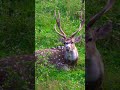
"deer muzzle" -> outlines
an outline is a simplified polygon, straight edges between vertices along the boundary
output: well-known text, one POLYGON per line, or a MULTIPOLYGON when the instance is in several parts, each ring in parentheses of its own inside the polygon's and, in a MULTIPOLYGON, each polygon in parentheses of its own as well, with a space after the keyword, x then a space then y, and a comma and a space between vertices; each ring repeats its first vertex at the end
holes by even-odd
POLYGON ((68 44, 65 46, 66 50, 66 51, 70 51, 71 47, 70 49, 70 44, 68 44))

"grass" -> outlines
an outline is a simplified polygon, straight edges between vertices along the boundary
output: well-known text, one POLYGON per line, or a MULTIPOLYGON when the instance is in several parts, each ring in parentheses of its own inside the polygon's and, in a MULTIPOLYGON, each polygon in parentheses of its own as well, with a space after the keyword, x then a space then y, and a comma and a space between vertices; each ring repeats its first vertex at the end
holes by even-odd
POLYGON ((43 66, 43 68, 41 65, 37 67, 36 72, 37 70, 36 74, 37 78, 36 76, 36 90, 63 90, 63 89, 67 90, 71 90, 75 89, 76 90, 80 90, 78 89, 84 90, 84 68, 81 66, 78 67, 80 68, 77 67, 69 71, 59 70, 57 70, 53 65, 53 67, 51 66, 47 67, 43 66))
MULTIPOLYGON (((65 33, 69 36, 75 31, 78 29, 80 21, 78 16, 79 16, 80 13, 76 13, 80 11, 81 7, 82 6, 80 1, 79 0, 75 0, 74 3, 72 0, 68 1, 60 0, 62 1, 54 0, 36 0, 35 5, 36 6, 35 9, 35 50, 37 50, 49 48, 58 46, 63 44, 59 41, 60 36, 55 32, 54 27, 55 23, 54 12, 55 9, 60 11, 61 15, 61 21, 62 27, 65 33)), ((85 88, 85 68, 84 70, 85 62, 85 51, 84 42, 84 38, 83 38, 81 42, 81 43, 76 44, 77 49, 78 47, 79 57, 78 64, 75 68, 68 71, 62 70, 57 70, 54 66, 50 65, 47 67, 41 64, 40 65, 36 65, 36 73, 35 71, 36 79, 35 83, 36 85, 36 90, 76 90, 84 90, 85 88)), ((81 35, 84 37, 84 29, 82 31, 77 34, 77 35, 81 35)))

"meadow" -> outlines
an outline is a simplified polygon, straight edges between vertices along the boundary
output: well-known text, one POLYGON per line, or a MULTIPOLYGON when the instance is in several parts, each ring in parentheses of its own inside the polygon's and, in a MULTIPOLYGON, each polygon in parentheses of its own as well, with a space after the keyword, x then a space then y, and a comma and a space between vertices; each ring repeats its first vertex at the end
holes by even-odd
MULTIPOLYGON (((59 10, 61 14, 61 21, 62 27, 64 31, 67 35, 68 37, 74 32, 78 29, 80 22, 79 15, 80 17, 80 11, 84 9, 84 4, 83 6, 80 0, 74 0, 74 2, 71 0, 49 0, 36 0, 35 3, 35 50, 39 50, 49 48, 56 47, 63 44, 59 41, 60 37, 55 31, 54 28, 54 26, 56 23, 54 16, 54 10, 59 10)), ((79 58, 77 66, 75 68, 71 69, 68 71, 62 70, 58 70, 52 65, 50 65, 47 67, 41 64, 36 64, 35 79, 36 90, 84 90, 85 88, 85 50, 84 35, 85 37, 84 31, 84 27, 76 36, 82 35, 82 40, 80 43, 76 44, 76 46, 78 49, 79 54, 79 58)))

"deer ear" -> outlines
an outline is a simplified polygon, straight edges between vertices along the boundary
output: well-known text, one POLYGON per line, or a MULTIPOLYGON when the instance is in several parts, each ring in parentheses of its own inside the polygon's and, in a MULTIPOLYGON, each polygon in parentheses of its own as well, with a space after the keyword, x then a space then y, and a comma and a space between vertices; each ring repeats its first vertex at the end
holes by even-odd
POLYGON ((80 36, 76 37, 75 38, 75 43, 76 43, 80 42, 82 37, 80 36))
POLYGON ((112 22, 109 22, 102 27, 95 30, 94 31, 96 41, 98 39, 102 39, 109 34, 110 31, 111 33, 112 29, 112 22))

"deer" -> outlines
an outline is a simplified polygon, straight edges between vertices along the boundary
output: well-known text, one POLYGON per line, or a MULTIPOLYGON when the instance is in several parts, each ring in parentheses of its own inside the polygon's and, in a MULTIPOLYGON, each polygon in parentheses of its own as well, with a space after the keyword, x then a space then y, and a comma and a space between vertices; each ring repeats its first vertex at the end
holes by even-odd
POLYGON ((101 27, 94 29, 91 28, 98 19, 109 10, 110 10, 110 9, 113 5, 115 1, 116 0, 108 0, 107 3, 103 9, 98 13, 90 19, 90 20, 86 25, 85 33, 86 31, 85 41, 86 45, 85 46, 86 50, 85 63, 85 73, 86 71, 85 78, 85 86, 86 90, 102 90, 102 85, 104 77, 104 66, 101 55, 96 46, 96 41, 100 39, 102 39, 110 33, 112 29, 112 21, 107 21, 109 22, 105 24, 101 27))
POLYGON ((47 57, 47 59, 49 63, 53 64, 58 68, 62 68, 67 65, 68 66, 73 66, 77 65, 78 57, 79 57, 78 55, 78 51, 75 45, 75 43, 77 43, 81 41, 81 36, 75 37, 76 34, 81 30, 82 30, 82 28, 84 24, 84 19, 83 21, 81 16, 81 22, 78 30, 77 30, 69 37, 67 37, 67 36, 63 30, 61 26, 60 17, 60 13, 58 10, 58 16, 57 18, 56 12, 56 10, 54 14, 56 21, 59 31, 56 29, 56 25, 55 23, 54 29, 58 35, 62 36, 61 37, 60 41, 62 42, 64 46, 59 46, 55 48, 45 49, 36 51, 35 54, 37 56, 41 55, 43 56, 42 59, 46 57, 47 57), (47 56, 46 55, 47 53, 47 56))

